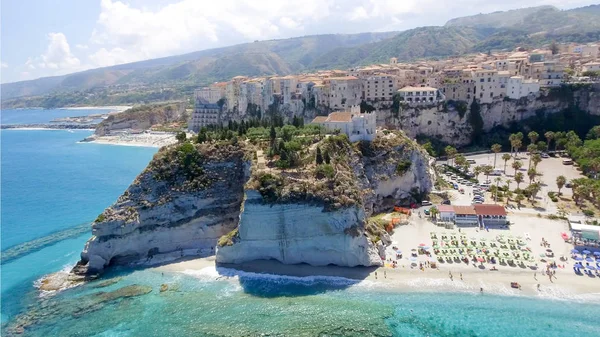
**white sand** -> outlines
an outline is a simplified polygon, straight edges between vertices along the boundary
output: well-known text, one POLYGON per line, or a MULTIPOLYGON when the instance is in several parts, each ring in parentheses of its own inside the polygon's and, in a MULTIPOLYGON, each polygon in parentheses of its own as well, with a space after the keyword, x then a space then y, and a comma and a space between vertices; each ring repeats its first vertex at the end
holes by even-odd
POLYGON ((95 136, 93 140, 88 143, 93 143, 111 145, 129 146, 150 147, 155 147, 159 148, 164 146, 173 144, 177 142, 174 134, 170 133, 158 134, 145 133, 141 134, 133 134, 109 136, 100 136, 102 137, 95 136))

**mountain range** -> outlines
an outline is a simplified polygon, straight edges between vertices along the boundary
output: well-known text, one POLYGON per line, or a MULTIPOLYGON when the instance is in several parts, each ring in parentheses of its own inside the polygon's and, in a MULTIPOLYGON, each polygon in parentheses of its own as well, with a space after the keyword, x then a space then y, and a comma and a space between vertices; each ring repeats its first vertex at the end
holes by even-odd
POLYGON ((345 68, 375 63, 388 62, 390 57, 396 57, 401 61, 408 61, 420 58, 433 58, 502 49, 512 49, 518 46, 538 47, 553 41, 582 43, 600 40, 600 4, 568 10, 560 10, 551 6, 542 6, 463 17, 449 20, 444 26, 421 27, 401 32, 318 35, 276 40, 258 41, 226 47, 84 71, 72 74, 11 83, 1 84, 2 104, 3 108, 35 106, 52 107, 75 105, 131 104, 161 100, 178 99, 190 94, 195 87, 218 81, 227 80, 236 75, 254 76, 296 73, 321 69, 345 68))

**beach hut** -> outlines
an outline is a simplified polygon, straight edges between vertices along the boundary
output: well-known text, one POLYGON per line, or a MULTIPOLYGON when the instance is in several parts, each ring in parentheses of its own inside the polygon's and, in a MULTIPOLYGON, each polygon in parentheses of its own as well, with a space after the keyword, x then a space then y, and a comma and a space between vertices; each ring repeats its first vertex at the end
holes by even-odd
POLYGON ((455 222, 457 226, 477 226, 478 224, 477 214, 474 207, 471 205, 466 206, 453 206, 455 214, 455 222))
POLYGON ((496 227, 503 226, 507 224, 507 215, 506 211, 504 207, 500 205, 490 204, 476 204, 474 206, 479 222, 483 225, 487 227, 496 227))
POLYGON ((439 216, 442 222, 443 221, 450 222, 454 222, 455 220, 455 214, 454 207, 451 205, 441 205, 437 206, 439 212, 439 216))

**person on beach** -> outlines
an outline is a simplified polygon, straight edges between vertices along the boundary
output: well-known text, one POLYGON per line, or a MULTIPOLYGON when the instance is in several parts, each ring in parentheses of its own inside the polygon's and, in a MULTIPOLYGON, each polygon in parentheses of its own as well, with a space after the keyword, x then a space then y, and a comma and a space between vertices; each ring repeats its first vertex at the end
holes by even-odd
POLYGON ((387 274, 385 270, 384 271, 384 278, 387 278, 387 274))
POLYGON ((483 293, 483 289, 484 288, 480 287, 480 293, 483 293))
POLYGON ((538 282, 537 286, 537 290, 540 291, 540 285, 538 282))
POLYGON ((377 280, 377 272, 375 270, 375 277, 377 280))
POLYGON ((537 280, 537 272, 534 272, 534 279, 537 280))
POLYGON ((461 272, 460 274, 460 276, 461 282, 463 280, 463 276, 461 272))

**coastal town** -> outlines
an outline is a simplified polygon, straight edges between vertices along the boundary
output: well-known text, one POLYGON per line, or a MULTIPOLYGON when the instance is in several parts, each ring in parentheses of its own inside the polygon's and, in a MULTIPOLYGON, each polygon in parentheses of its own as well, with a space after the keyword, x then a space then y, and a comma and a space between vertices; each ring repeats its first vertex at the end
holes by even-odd
POLYGON ((316 115, 325 115, 334 111, 344 111, 361 103, 373 110, 390 110, 397 94, 399 103, 412 107, 434 106, 443 102, 457 103, 462 102, 470 103, 475 99, 482 104, 505 100, 517 100, 538 95, 541 89, 557 87, 564 83, 590 83, 598 80, 600 69, 600 42, 582 45, 572 44, 553 44, 544 49, 524 50, 518 48, 512 52, 495 52, 465 55, 442 59, 417 61, 409 63, 399 62, 397 58, 391 58, 387 64, 376 64, 344 70, 326 70, 294 75, 249 78, 245 76, 237 76, 226 82, 219 82, 195 90, 195 110, 189 125, 190 130, 197 131, 204 126, 226 123, 230 121, 260 117, 275 109, 290 117, 297 115, 307 116, 307 110, 316 115))

